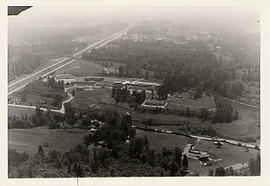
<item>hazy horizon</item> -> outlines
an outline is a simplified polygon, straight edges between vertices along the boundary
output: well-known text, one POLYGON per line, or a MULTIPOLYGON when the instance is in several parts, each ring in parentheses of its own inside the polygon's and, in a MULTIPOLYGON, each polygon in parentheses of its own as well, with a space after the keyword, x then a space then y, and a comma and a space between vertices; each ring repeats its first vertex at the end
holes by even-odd
POLYGON ((259 33, 260 30, 258 22, 260 19, 260 10, 256 7, 217 7, 213 6, 209 7, 208 6, 188 7, 170 7, 166 6, 140 7, 103 7, 99 6, 95 7, 51 7, 41 6, 39 7, 33 7, 20 14, 20 16, 11 16, 8 18, 9 26, 13 26, 13 23, 16 27, 49 26, 51 25, 58 26, 66 25, 71 26, 85 26, 93 24, 97 24, 100 22, 115 20, 128 22, 139 21, 150 19, 160 19, 164 20, 175 21, 186 24, 203 26, 205 25, 219 28, 228 27, 235 28, 250 33, 259 33))

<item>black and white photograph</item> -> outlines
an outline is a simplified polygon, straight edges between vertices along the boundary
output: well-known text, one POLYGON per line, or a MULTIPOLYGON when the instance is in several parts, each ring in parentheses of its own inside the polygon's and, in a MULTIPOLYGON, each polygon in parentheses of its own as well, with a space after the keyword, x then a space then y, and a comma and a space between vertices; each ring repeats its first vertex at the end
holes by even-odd
POLYGON ((257 177, 262 175, 261 164, 261 97, 261 9, 257 6, 156 6, 152 5, 128 6, 95 6, 87 5, 68 6, 50 3, 50 6, 39 6, 34 4, 6 6, 7 20, 7 120, 7 179, 28 178, 72 178, 93 177, 104 178, 120 177, 188 177, 243 177, 257 177))

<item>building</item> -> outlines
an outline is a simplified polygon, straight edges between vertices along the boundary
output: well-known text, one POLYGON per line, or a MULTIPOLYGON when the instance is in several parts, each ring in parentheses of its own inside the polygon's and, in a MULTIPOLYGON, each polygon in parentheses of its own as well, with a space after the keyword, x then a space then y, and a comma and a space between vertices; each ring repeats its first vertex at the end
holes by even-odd
POLYGON ((129 94, 133 94, 134 91, 140 92, 141 91, 145 91, 146 95, 146 99, 156 99, 158 96, 158 92, 157 92, 160 85, 161 84, 150 82, 146 82, 134 80, 129 80, 131 81, 117 81, 113 83, 113 90, 117 90, 123 88, 125 88, 131 93, 129 94))
POLYGON ((186 155, 188 158, 195 159, 204 159, 210 157, 210 154, 207 152, 194 149, 194 145, 192 144, 187 144, 183 151, 182 155, 186 155))
POLYGON ((85 81, 103 81, 104 79, 104 77, 94 76, 88 76, 90 77, 85 77, 85 81))
POLYGON ((114 68, 104 68, 104 70, 103 70, 105 74, 118 74, 119 72, 119 70, 114 68))
POLYGON ((141 105, 141 109, 147 110, 151 110, 155 111, 156 110, 161 111, 165 111, 166 109, 167 103, 166 101, 150 100, 145 100, 141 105))

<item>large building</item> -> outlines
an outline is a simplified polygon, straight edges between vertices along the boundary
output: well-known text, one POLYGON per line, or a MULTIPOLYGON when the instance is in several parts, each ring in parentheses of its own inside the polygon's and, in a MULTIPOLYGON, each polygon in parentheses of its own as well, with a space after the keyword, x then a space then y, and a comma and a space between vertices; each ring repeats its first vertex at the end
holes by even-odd
POLYGON ((149 99, 153 99, 157 98, 157 94, 158 88, 160 85, 161 84, 150 82, 135 81, 137 80, 133 81, 118 81, 114 82, 113 87, 114 91, 115 90, 123 88, 126 88, 132 95, 133 91, 145 91, 146 93, 146 98, 149 99))

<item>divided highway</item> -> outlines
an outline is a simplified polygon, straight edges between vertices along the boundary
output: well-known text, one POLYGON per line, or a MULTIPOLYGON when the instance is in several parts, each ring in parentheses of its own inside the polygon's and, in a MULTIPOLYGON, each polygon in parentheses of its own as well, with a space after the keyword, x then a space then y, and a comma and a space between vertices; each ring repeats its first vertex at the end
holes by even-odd
POLYGON ((76 57, 78 57, 82 54, 87 51, 89 51, 95 48, 103 46, 119 38, 125 34, 133 25, 131 25, 119 32, 103 39, 90 45, 82 50, 72 55, 74 57, 67 57, 57 62, 38 71, 37 71, 30 75, 17 81, 12 83, 8 85, 8 95, 10 95, 15 92, 23 88, 24 86, 33 81, 39 77, 44 77, 68 65, 76 61, 77 60, 76 57))

